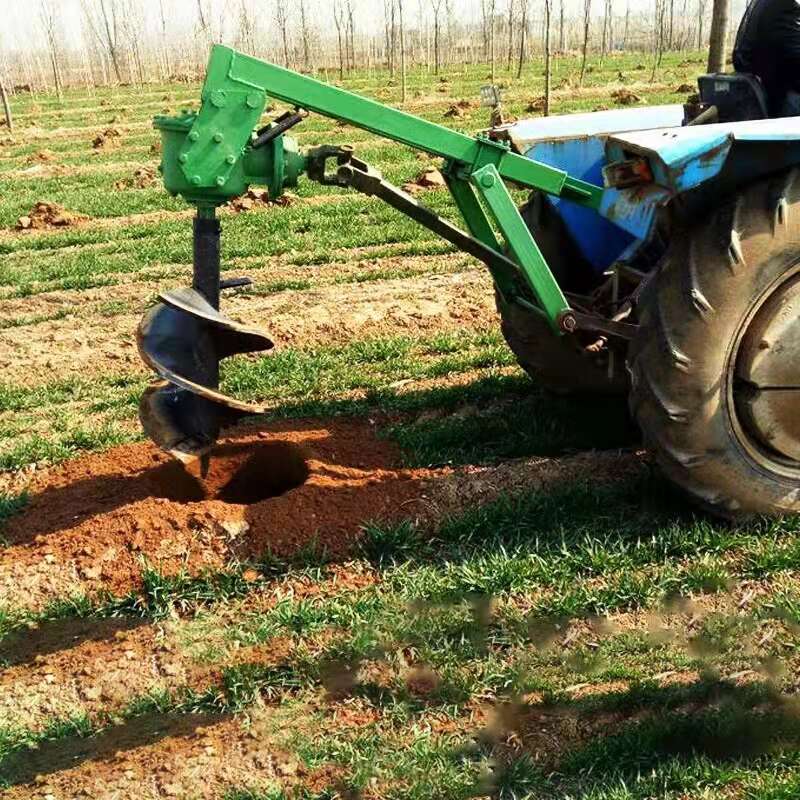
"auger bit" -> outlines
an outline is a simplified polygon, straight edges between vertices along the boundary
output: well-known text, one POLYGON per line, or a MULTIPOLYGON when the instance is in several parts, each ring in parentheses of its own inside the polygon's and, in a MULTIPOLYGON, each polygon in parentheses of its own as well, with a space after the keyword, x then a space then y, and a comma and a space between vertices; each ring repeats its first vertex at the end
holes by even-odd
POLYGON ((142 358, 161 379, 145 391, 140 403, 140 419, 146 434, 160 447, 187 465, 200 461, 200 471, 204 478, 208 470, 210 452, 223 428, 249 415, 263 413, 263 407, 244 403, 219 392, 220 361, 237 354, 270 350, 274 344, 264 333, 245 327, 219 312, 220 289, 250 284, 248 278, 220 282, 220 226, 212 208, 199 210, 194 220, 193 287, 160 293, 160 303, 146 313, 138 328, 137 343, 142 358))

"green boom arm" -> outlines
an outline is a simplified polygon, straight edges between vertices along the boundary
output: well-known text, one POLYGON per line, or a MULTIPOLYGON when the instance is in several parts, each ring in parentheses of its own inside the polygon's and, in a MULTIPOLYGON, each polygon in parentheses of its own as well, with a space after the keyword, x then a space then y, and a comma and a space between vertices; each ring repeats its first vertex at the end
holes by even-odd
POLYGON ((237 169, 240 173, 253 153, 248 147, 254 129, 258 124, 269 97, 333 118, 445 159, 447 181, 471 233, 486 244, 499 248, 484 212, 474 193, 483 199, 542 311, 556 330, 570 328, 564 321, 571 309, 515 205, 503 179, 595 208, 600 206, 603 188, 574 178, 563 171, 511 152, 507 145, 482 137, 472 137, 222 46, 215 46, 212 50, 202 94, 202 106, 196 118, 186 118, 188 133, 182 141, 175 165, 164 164, 166 169, 179 167, 186 184, 191 187, 191 200, 200 204, 237 184, 237 169))

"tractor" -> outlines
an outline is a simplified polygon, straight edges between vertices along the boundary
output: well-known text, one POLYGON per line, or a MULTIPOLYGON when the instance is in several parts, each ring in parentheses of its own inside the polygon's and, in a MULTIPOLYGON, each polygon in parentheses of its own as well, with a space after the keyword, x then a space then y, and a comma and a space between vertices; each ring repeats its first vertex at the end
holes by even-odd
POLYGON ((553 393, 625 395, 650 452, 664 475, 704 509, 727 518, 792 514, 800 510, 800 119, 768 119, 764 92, 756 79, 746 75, 710 75, 699 78, 699 94, 692 105, 635 108, 525 120, 470 136, 220 45, 211 52, 199 110, 153 120, 162 137, 162 174, 166 189, 194 206, 193 287, 164 292, 142 320, 137 339, 141 356, 159 377, 141 397, 140 418, 147 435, 162 449, 204 472, 222 429, 264 409, 219 392, 221 360, 274 347, 267 334, 240 325, 220 312, 220 293, 248 279, 221 280, 219 207, 256 185, 264 185, 273 201, 302 178, 375 196, 485 264, 492 276, 503 333, 523 369, 553 393), (287 132, 313 112, 441 158, 441 172, 465 225, 458 227, 391 183, 347 146, 331 144, 302 151, 287 132), (267 103, 275 100, 293 109, 261 126, 267 103), (508 187, 529 191, 529 199, 519 208, 508 187))

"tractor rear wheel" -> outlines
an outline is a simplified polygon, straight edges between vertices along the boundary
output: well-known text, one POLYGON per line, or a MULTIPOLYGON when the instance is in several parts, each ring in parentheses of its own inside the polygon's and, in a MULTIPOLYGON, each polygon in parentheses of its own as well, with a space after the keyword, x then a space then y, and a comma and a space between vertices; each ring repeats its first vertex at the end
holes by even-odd
MULTIPOLYGON (((611 355, 607 350, 594 354, 588 353, 574 337, 556 335, 541 316, 514 303, 504 304, 498 295, 497 302, 503 335, 522 368, 540 385, 549 391, 559 394, 624 394, 628 391, 629 379, 623 357, 611 355)), ((567 290, 584 291, 594 278, 593 270, 579 251, 559 216, 554 211, 545 197, 539 193, 533 193, 528 203, 519 208, 521 214, 561 287, 567 290)))
POLYGON ((708 510, 729 518, 800 512, 800 171, 795 171, 752 185, 691 229, 677 231, 659 272, 643 292, 639 307, 640 332, 630 348, 629 365, 632 377, 631 409, 658 464, 668 477, 708 510))

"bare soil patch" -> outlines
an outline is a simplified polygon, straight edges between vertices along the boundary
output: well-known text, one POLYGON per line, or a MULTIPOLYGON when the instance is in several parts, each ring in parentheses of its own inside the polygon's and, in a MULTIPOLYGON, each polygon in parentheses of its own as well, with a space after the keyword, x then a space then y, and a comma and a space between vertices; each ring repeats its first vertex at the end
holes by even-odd
POLYGON ((625 453, 586 454, 565 459, 522 459, 497 466, 434 470, 402 468, 396 446, 378 435, 371 420, 331 419, 272 423, 260 430, 246 429, 221 442, 206 482, 192 476, 149 443, 124 446, 34 474, 30 480, 30 503, 4 532, 10 544, 0 552, 0 606, 36 609, 59 597, 108 591, 119 596, 138 589, 147 564, 165 575, 196 574, 226 568, 233 559, 239 562, 261 558, 267 550, 286 558, 311 545, 336 558, 346 558, 358 541, 364 524, 371 521, 409 519, 429 529, 449 515, 507 493, 538 488, 591 475, 597 480, 615 480, 642 468, 640 460, 625 453))
POLYGON ((423 170, 415 177, 413 181, 404 184, 402 188, 407 192, 411 194, 415 194, 428 189, 441 188, 446 186, 445 179, 439 170, 434 167, 430 167, 423 170))
MULTIPOLYGON (((264 296, 245 293, 223 298, 223 311, 233 318, 267 331, 279 346, 301 347, 311 344, 342 342, 357 338, 402 334, 417 335, 456 328, 485 329, 497 324, 489 272, 477 269, 446 275, 427 275, 393 280, 323 286, 309 290, 288 290, 264 296)), ((142 313, 141 302, 132 301, 131 312, 110 317, 79 314, 30 326, 0 329, 0 366, 7 382, 27 385, 78 375, 141 373, 145 371, 135 347, 135 331, 142 313)), ((99 300, 151 296, 156 287, 148 284, 94 290, 99 300)), ((20 313, 53 312, 52 297, 21 301, 20 313)), ((82 303, 91 302, 92 292, 81 292, 82 303)), ((341 265, 334 265, 328 273, 343 272, 341 265)), ((73 295, 64 292, 64 300, 70 305, 73 295)), ((172 279, 167 285, 178 285, 181 279, 172 279)), ((398 260, 395 266, 402 267, 403 260, 398 260)))
POLYGON ((151 714, 109 727, 93 737, 53 740, 32 751, 23 751, 7 760, 4 767, 14 787, 3 796, 10 798, 52 797, 58 800, 80 797, 110 798, 115 797, 145 798, 188 797, 211 800, 234 788, 261 790, 283 788, 289 791, 305 785, 317 792, 337 782, 338 774, 330 767, 312 771, 275 743, 275 711, 262 709, 253 713, 247 721, 237 718, 204 714, 151 714))
POLYGON ((270 205, 287 206, 293 205, 297 200, 296 195, 289 193, 285 193, 273 200, 270 199, 268 190, 263 188, 251 187, 241 196, 233 199, 225 206, 233 213, 239 213, 251 210, 255 208, 264 208, 270 205))
POLYGON ((97 151, 119 146, 122 139, 122 133, 119 128, 113 127, 109 127, 95 137, 92 142, 92 148, 97 151))
POLYGON ((245 433, 222 442, 206 483, 194 478, 150 444, 132 445, 74 461, 33 477, 31 503, 5 534, 11 545, 0 552, 0 605, 40 607, 55 596, 106 590, 121 595, 139 587, 145 562, 167 575, 223 568, 232 558, 243 560, 261 557, 267 549, 286 556, 316 541, 332 554, 345 554, 358 538, 362 525, 369 520, 413 517, 425 495, 425 481, 434 473, 398 468, 399 456, 390 442, 379 438, 370 423, 350 420, 313 421, 272 424, 266 431, 245 433))
POLYGON ((119 180, 114 183, 114 188, 118 190, 131 189, 143 189, 148 188, 155 184, 157 177, 157 173, 154 168, 147 166, 143 166, 135 169, 131 176, 119 180))
POLYGON ((19 218, 15 229, 22 231, 69 227, 77 225, 88 220, 88 216, 67 210, 56 203, 48 201, 38 201, 28 214, 19 218))

